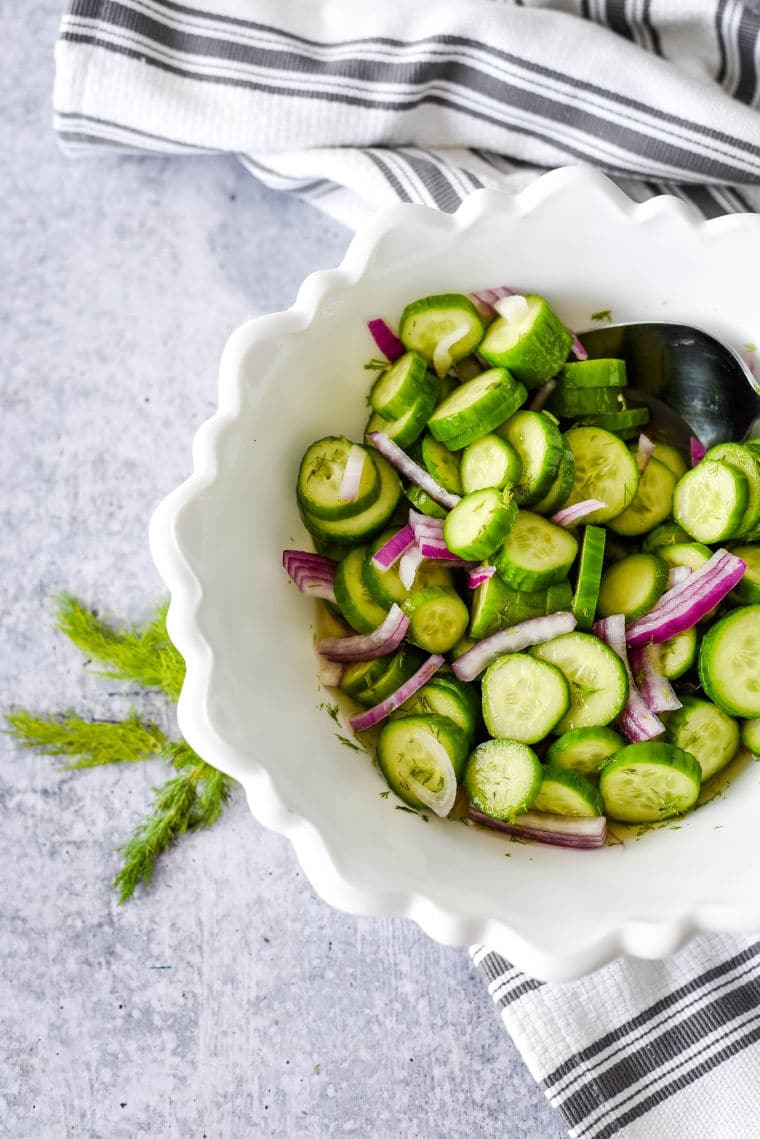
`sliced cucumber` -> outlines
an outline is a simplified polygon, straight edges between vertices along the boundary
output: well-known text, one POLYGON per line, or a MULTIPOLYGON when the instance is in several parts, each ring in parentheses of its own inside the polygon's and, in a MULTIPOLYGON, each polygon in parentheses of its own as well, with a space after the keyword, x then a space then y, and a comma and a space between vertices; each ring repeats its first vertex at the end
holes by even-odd
POLYGON ((698 668, 700 679, 706 695, 730 715, 748 719, 760 716, 760 605, 751 605, 733 611, 715 622, 705 635, 700 648, 698 668))
POLYGON ((620 514, 631 504, 637 492, 640 478, 635 458, 622 441, 610 432, 598 426, 573 427, 566 433, 565 438, 573 453, 575 461, 575 475, 572 489, 565 505, 570 505, 590 499, 596 499, 607 504, 585 516, 586 523, 606 522, 620 514))
POLYGON ((546 754, 546 762, 555 767, 577 772, 588 777, 597 777, 604 762, 625 745, 625 740, 613 729, 601 726, 574 729, 564 733, 551 744, 546 754))
POLYGON ((419 387, 416 398, 401 415, 392 420, 373 412, 365 428, 365 438, 375 431, 382 431, 402 448, 407 449, 416 441, 424 429, 436 404, 438 390, 436 378, 429 373, 425 373, 425 383, 419 387))
POLYGON ((485 488, 463 496, 449 512, 443 524, 444 541, 449 550, 466 560, 475 561, 488 558, 501 546, 517 515, 517 508, 515 504, 506 505, 500 492, 493 488, 485 488))
POLYGON ((371 689, 389 667, 389 658, 381 657, 370 661, 352 662, 345 665, 343 671, 339 687, 349 695, 361 703, 365 702, 364 697, 367 691, 371 689))
POLYGON ((554 413, 564 418, 572 418, 593 414, 619 412, 627 409, 622 392, 617 387, 594 387, 570 388, 561 383, 550 396, 549 407, 554 413))
POLYGON ((558 735, 576 728, 607 725, 623 711, 628 695, 628 678, 624 664, 614 651, 594 635, 582 632, 570 632, 530 649, 532 655, 559 668, 568 682, 570 690, 570 709, 555 727, 558 735))
POLYGON ((310 445, 301 461, 297 483, 297 496, 300 507, 314 518, 337 520, 357 515, 376 501, 380 493, 380 477, 378 469, 368 451, 342 436, 323 438, 310 445), (366 458, 362 469, 358 495, 348 502, 339 497, 346 465, 350 454, 356 448, 364 451, 366 458))
POLYGON ((746 563, 746 569, 744 575, 738 585, 731 593, 731 598, 742 604, 755 604, 760 603, 760 545, 750 544, 731 547, 733 553, 746 563))
POLYGON ((503 654, 489 666, 482 679, 482 707, 484 723, 492 737, 513 739, 525 743, 536 743, 550 733, 556 724, 568 711, 570 698, 567 682, 560 670, 524 653, 503 654))
POLYGON ((736 535, 746 511, 749 499, 748 483, 743 473, 727 463, 703 460, 698 465, 687 472, 677 483, 673 501, 673 515, 676 522, 692 537, 698 541, 708 544, 716 543, 736 535))
POLYGON ((478 708, 476 699, 474 705, 467 685, 452 678, 448 680, 435 676, 418 690, 414 695, 391 715, 396 718, 412 715, 436 714, 448 718, 471 740, 476 727, 478 708))
POLYGON ((392 790, 407 804, 417 809, 428 808, 444 818, 450 812, 456 796, 457 781, 467 756, 467 738, 464 732, 446 717, 431 714, 390 719, 384 725, 377 740, 376 757, 378 766, 392 790))
POLYGON ((696 658, 698 638, 696 628, 692 627, 683 631, 662 644, 661 666, 664 676, 668 679, 677 679, 686 673, 694 664, 696 658))
POLYGON ((371 707, 383 700, 414 674, 421 665, 424 659, 421 653, 404 644, 392 657, 382 657, 370 662, 359 662, 347 664, 344 668, 340 686, 343 690, 364 706, 371 707))
POLYGON ((473 303, 462 294, 442 294, 419 299, 406 306, 401 316, 399 336, 406 348, 417 352, 433 365, 438 376, 445 376, 452 364, 471 354, 480 343, 484 330, 483 322, 473 303))
POLYGON ((563 438, 563 449, 557 473, 553 482, 546 494, 533 505, 533 512, 544 515, 551 515, 564 506, 572 490, 575 476, 575 458, 572 450, 563 438))
POLYGON ((410 622, 407 634, 409 640, 431 653, 446 653, 463 637, 469 621, 469 613, 467 607, 455 590, 439 586, 431 586, 413 592, 403 606, 410 622))
POLYGON ((492 368, 457 388, 436 408, 429 420, 429 429, 434 438, 444 443, 452 450, 460 450, 497 427, 513 414, 524 401, 527 394, 525 387, 519 383, 503 368, 492 368))
POLYGON ((426 361, 416 352, 407 352, 378 377, 370 391, 370 404, 373 409, 387 419, 394 419, 404 414, 416 402, 421 388, 429 387, 437 396, 437 385, 433 377, 427 375, 426 361))
POLYGON ((463 783, 471 803, 476 809, 493 818, 512 820, 521 812, 530 807, 539 791, 542 779, 542 766, 534 751, 527 745, 507 739, 491 739, 481 744, 472 752, 466 765, 463 783))
POLYGON ((539 793, 531 806, 537 811, 574 817, 594 817, 604 814, 604 806, 600 793, 589 779, 577 771, 546 765, 543 769, 543 778, 539 793))
POLYGON ((607 815, 622 822, 635 823, 657 822, 681 815, 696 804, 701 784, 701 773, 699 764, 693 756, 672 744, 647 742, 630 744, 619 751, 606 763, 601 772, 599 786, 607 815))
POLYGON ((572 610, 580 629, 590 629, 594 622, 599 595, 606 539, 606 531, 602 528, 594 526, 585 526, 577 572, 576 587, 572 603, 572 610))
POLYGON ((623 613, 629 623, 649 612, 661 597, 667 587, 669 570, 666 562, 659 555, 643 552, 626 556, 608 567, 603 573, 598 601, 598 610, 603 617, 623 613))
POLYGON ((708 561, 712 555, 712 551, 703 543, 686 541, 669 544, 659 549, 657 554, 669 567, 685 566, 692 570, 698 569, 708 561))
POLYGON ((646 533, 664 521, 671 513, 676 482, 676 476, 662 463, 652 456, 640 478, 638 490, 631 504, 620 514, 608 522, 609 527, 616 533, 623 536, 638 536, 646 533))
POLYGON ((318 518, 305 509, 299 500, 299 505, 304 525, 320 541, 347 546, 353 546, 363 544, 378 531, 385 527, 394 513, 402 494, 400 479, 393 467, 380 455, 376 453, 369 456, 377 469, 380 479, 380 492, 373 504, 351 517, 337 520, 318 518))
POLYGON ((760 717, 743 722, 741 726, 741 744, 756 755, 760 754, 760 717))
POLYGON ((403 584, 399 574, 398 563, 383 571, 377 568, 372 560, 372 556, 392 535, 395 530, 381 532, 368 548, 362 573, 363 579, 368 591, 378 604, 387 610, 393 603, 402 604, 416 590, 427 586, 438 585, 453 588, 454 576, 451 567, 441 560, 426 560, 418 568, 412 588, 408 590, 403 584))
POLYGON ((656 527, 643 538, 642 549, 647 552, 659 552, 660 548, 678 543, 689 542, 690 536, 679 526, 673 522, 664 522, 656 527))
POLYGON ((481 437, 464 449, 461 460, 461 487, 459 493, 463 490, 467 493, 491 487, 502 489, 508 484, 516 484, 520 477, 522 466, 520 457, 514 447, 496 434, 488 434, 481 437))
POLYGON ((479 348, 479 354, 492 365, 506 367, 530 389, 537 387, 556 374, 565 362, 572 346, 572 335, 543 297, 527 294, 523 311, 513 319, 498 317, 488 327, 479 348))
POLYGON ((578 422, 585 426, 598 426, 610 432, 618 434, 622 440, 635 437, 638 433, 636 429, 646 424, 649 420, 649 409, 634 407, 617 411, 601 412, 585 416, 578 422))
POLYGON ((665 464, 670 469, 678 480, 691 468, 684 452, 672 445, 663 442, 657 441, 654 446, 652 456, 665 464))
POLYGON ((342 614, 351 627, 361 633, 370 633, 381 625, 387 614, 388 607, 381 606, 367 588, 363 572, 368 548, 361 546, 352 550, 337 566, 334 576, 334 587, 335 597, 342 614))
POLYGON ((422 438, 421 445, 421 459, 424 466, 434 479, 445 489, 451 493, 461 495, 464 489, 460 472, 460 462, 459 457, 427 432, 422 438))
POLYGON ((546 591, 546 601, 545 610, 546 614, 561 611, 570 611, 572 607, 573 591, 569 581, 564 579, 563 581, 550 585, 546 591))
POLYGON ((760 457, 752 448, 740 443, 722 443, 709 449, 704 457, 705 461, 720 461, 726 463, 744 475, 747 481, 748 497, 746 509, 734 536, 742 537, 751 532, 760 522, 760 457))
POLYGON ((603 388, 624 388, 627 384, 626 364, 624 360, 611 358, 599 358, 566 363, 560 373, 561 385, 566 389, 603 388))
POLYGON ((516 451, 520 459, 521 469, 519 480, 514 487, 514 495, 518 505, 529 505, 543 498, 552 486, 558 472, 564 449, 564 443, 558 427, 549 417, 539 412, 524 410, 519 411, 502 424, 498 432, 516 451))
POLYGON ((565 579, 579 549, 577 541, 567 530, 532 512, 520 510, 500 550, 496 552, 493 559, 499 573, 506 583, 516 589, 536 590, 565 579))
POLYGON ((529 618, 543 615, 553 610, 547 608, 547 590, 525 591, 516 590, 508 586, 497 573, 474 590, 471 606, 470 633, 474 638, 481 638, 529 618))
POLYGON ((699 762, 703 783, 725 767, 735 755, 740 745, 740 730, 736 720, 710 701, 684 695, 681 698, 682 708, 663 715, 668 739, 678 747, 691 754, 699 762))
POLYGON ((428 495, 425 491, 411 483, 405 490, 406 497, 415 509, 428 516, 442 519, 446 517, 447 513, 446 509, 428 495))

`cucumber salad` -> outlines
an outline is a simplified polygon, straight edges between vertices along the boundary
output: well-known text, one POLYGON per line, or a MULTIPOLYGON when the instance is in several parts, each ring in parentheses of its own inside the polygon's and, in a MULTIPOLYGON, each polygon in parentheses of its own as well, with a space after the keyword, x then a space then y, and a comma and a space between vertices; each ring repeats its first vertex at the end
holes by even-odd
POLYGON ((760 440, 720 444, 707 450, 693 438, 689 455, 646 434, 649 412, 629 396, 625 361, 591 358, 544 298, 503 287, 478 293, 427 296, 405 306, 396 334, 382 318, 368 323, 382 356, 369 395, 371 412, 362 443, 337 435, 313 441, 303 456, 296 482, 297 507, 316 550, 284 550, 283 566, 304 595, 319 598, 329 623, 316 643, 323 683, 337 687, 355 702, 349 725, 367 746, 391 789, 409 808, 462 817, 507 833, 562 846, 595 849, 606 842, 607 820, 651 824, 681 816, 696 805, 704 783, 726 767, 743 746, 760 754, 760 440))

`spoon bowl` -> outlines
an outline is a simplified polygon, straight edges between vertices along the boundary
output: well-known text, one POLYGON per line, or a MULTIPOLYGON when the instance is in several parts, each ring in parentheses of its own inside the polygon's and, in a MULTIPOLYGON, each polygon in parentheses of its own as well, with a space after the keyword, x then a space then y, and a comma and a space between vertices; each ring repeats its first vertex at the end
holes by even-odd
POLYGON ((760 436, 760 387, 742 357, 729 345, 699 328, 668 322, 637 322, 605 325, 579 334, 579 339, 591 358, 613 357, 625 360, 630 384, 626 397, 631 406, 648 406, 651 419, 645 430, 654 438, 688 450, 690 437, 695 436, 708 448, 718 443, 760 436))

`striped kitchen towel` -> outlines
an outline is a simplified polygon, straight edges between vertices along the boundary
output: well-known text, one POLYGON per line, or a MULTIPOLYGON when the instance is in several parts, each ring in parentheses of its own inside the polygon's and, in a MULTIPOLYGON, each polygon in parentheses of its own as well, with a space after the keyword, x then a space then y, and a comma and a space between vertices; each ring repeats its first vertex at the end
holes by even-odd
MULTIPOLYGON (((352 226, 373 208, 401 200, 454 210, 471 190, 482 186, 520 190, 546 168, 580 161, 605 171, 637 201, 663 191, 680 195, 708 215, 760 209, 760 0, 440 0, 435 6, 400 0, 385 4, 344 0, 70 0, 56 48, 55 125, 65 152, 232 153, 265 184, 297 194, 352 226)), ((529 1068, 578 1139, 759 1139, 760 1125, 760 943, 703 936, 665 962, 617 961, 577 983, 541 985, 480 946, 472 954, 529 1068)))

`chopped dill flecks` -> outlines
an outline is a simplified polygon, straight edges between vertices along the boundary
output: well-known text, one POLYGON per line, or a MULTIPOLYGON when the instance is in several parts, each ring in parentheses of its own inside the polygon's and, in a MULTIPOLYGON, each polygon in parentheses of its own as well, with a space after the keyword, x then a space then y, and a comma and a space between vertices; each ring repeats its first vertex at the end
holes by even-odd
POLYGON ((394 809, 420 817, 426 823, 429 821, 427 815, 426 815, 420 811, 407 806, 400 805, 396 805, 394 809))
POLYGON ((340 710, 338 704, 322 703, 319 707, 325 710, 330 717, 335 723, 340 724, 339 714, 340 710))
POLYGON ((592 313, 590 319, 594 321, 600 321, 605 320, 611 323, 612 317, 611 309, 605 309, 592 313))
POLYGON ((362 366, 364 370, 373 371, 384 371, 388 369, 389 365, 389 360, 382 360, 378 358, 372 358, 362 366))
POLYGON ((86 721, 71 711, 50 715, 36 715, 24 710, 7 714, 8 732, 22 747, 35 749, 47 755, 71 757, 66 769, 88 768, 113 763, 136 762, 160 755, 166 745, 166 737, 155 724, 141 721, 133 709, 125 721, 86 721))
POLYGON ((361 753, 364 749, 363 749, 355 743, 339 733, 335 733, 335 738, 344 746, 361 753))
POLYGON ((386 790, 379 793, 379 796, 384 799, 388 799, 390 792, 389 790, 386 790))

